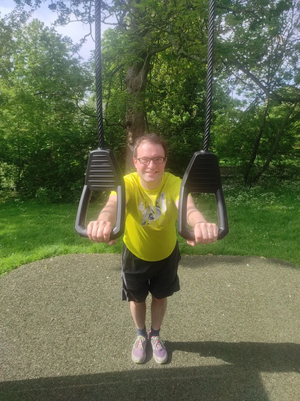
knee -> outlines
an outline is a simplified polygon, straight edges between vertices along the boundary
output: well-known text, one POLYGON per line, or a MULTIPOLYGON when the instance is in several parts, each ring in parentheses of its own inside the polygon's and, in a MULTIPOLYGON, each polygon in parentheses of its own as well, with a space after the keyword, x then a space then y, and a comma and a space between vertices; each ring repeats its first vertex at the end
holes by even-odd
POLYGON ((159 299, 154 297, 153 295, 152 297, 152 302, 156 304, 158 306, 162 306, 166 304, 167 302, 167 298, 163 298, 159 299))

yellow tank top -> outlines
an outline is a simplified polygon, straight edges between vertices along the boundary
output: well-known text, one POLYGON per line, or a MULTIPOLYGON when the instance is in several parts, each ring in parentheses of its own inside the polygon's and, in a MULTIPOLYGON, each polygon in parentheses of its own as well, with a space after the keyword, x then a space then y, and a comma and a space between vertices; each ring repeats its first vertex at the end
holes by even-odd
POLYGON ((126 192, 126 217, 125 232, 123 240, 130 251, 135 255, 141 259, 149 261, 158 261, 166 258, 173 252, 177 239, 175 225, 178 213, 177 208, 175 203, 179 198, 181 179, 169 173, 164 173, 160 186, 153 190, 147 190, 142 187, 140 183, 140 179, 137 173, 132 173, 124 176, 126 192))

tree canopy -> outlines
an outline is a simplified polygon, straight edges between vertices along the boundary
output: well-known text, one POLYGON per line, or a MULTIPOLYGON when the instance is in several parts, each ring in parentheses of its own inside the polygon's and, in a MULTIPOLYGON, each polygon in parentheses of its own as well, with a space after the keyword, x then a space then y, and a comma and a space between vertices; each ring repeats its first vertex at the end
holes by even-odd
POLYGON ((39 21, 34 20, 21 29, 9 30, 4 27, 4 32, 9 32, 10 36, 7 41, 9 51, 3 57, 4 67, 1 71, 1 88, 0 123, 1 141, 3 145, 0 155, 2 175, 6 175, 8 170, 16 190, 25 192, 29 195, 35 196, 37 191, 44 191, 49 192, 49 196, 60 198, 63 191, 72 193, 71 189, 76 183, 77 175, 80 171, 76 166, 84 167, 85 151, 81 148, 84 141, 88 148, 91 141, 87 137, 89 129, 86 128, 86 120, 83 115, 78 115, 78 104, 83 102, 92 83, 91 75, 87 67, 80 64, 78 60, 70 56, 67 43, 54 30, 47 28, 39 21))
MULTIPOLYGON (((112 28, 105 31, 102 42, 103 102, 106 144, 116 152, 120 160, 127 160, 126 171, 130 170, 132 145, 135 139, 146 132, 154 131, 166 138, 170 145, 169 169, 177 174, 182 174, 193 152, 202 146, 205 114, 208 12, 208 0, 112 0, 102 2, 102 24, 109 23, 112 28)), ((25 22, 43 2, 57 17, 55 24, 64 25, 79 20, 88 25, 93 36, 94 16, 94 0, 75 0, 67 3, 60 0, 15 0, 16 8, 7 19, 2 19, 0 24, 1 78, 0 108, 1 118, 0 132, 4 150, 0 154, 2 176, 14 173, 17 189, 26 188, 34 194, 41 188, 51 188, 50 183, 61 180, 61 187, 70 183, 76 188, 78 181, 74 176, 82 176, 87 152, 95 141, 96 124, 93 79, 93 59, 86 63, 76 57, 76 52, 87 37, 83 35, 81 43, 75 44, 57 34, 53 28, 46 28, 37 21, 25 22), (39 175, 43 169, 49 173, 46 180, 39 175), (48 162, 37 166, 37 160, 44 160, 46 154, 48 162), (52 177, 49 172, 53 162, 56 167, 52 177), (35 170, 35 180, 26 177, 33 176, 35 170)), ((215 22, 215 56, 213 108, 210 149, 217 153, 221 161, 240 168, 248 185, 256 182, 269 167, 284 164, 286 160, 295 160, 299 139, 300 66, 299 61, 299 0, 221 0, 217 2, 215 22)))

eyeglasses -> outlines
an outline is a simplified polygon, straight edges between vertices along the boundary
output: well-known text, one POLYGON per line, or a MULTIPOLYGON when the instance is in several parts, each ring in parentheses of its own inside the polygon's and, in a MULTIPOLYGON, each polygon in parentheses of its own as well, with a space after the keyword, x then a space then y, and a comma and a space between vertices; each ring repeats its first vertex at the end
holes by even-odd
POLYGON ((151 160, 152 160, 154 164, 163 164, 166 158, 164 157, 157 157, 153 158, 143 157, 141 158, 137 158, 138 161, 143 165, 149 165, 151 160))

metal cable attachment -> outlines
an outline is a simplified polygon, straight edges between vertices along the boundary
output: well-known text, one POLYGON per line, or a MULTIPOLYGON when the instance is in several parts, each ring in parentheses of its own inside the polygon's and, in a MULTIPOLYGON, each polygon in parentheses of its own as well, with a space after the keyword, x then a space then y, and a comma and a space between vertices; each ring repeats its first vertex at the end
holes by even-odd
POLYGON ((213 66, 214 44, 214 26, 215 4, 215 0, 210 0, 209 5, 209 16, 208 37, 208 41, 207 64, 207 68, 206 91, 206 113, 205 126, 203 148, 204 151, 208 151, 209 146, 210 132, 211 119, 212 103, 212 95, 213 73, 213 66))
POLYGON ((97 120, 97 127, 99 142, 99 147, 104 149, 104 129, 103 125, 102 92, 102 70, 101 63, 102 65, 101 58, 101 12, 102 0, 95 0, 95 65, 96 87, 96 98, 97 120))

